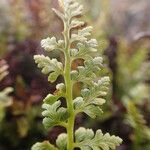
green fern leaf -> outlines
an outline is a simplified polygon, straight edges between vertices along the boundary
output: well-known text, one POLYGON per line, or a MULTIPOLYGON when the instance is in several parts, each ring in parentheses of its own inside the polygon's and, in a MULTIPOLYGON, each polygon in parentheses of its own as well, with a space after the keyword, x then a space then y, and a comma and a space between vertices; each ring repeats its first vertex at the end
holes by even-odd
POLYGON ((0 105, 4 107, 8 106, 12 104, 12 99, 9 95, 12 91, 13 93, 13 88, 9 87, 6 88, 2 91, 0 91, 0 105))
POLYGON ((135 132, 135 136, 137 137, 134 137, 140 140, 138 141, 143 141, 145 139, 149 139, 150 141, 150 127, 149 129, 146 125, 146 122, 143 115, 140 113, 134 104, 135 103, 129 102, 128 101, 127 109, 126 122, 133 128, 135 132))
POLYGON ((71 21, 70 28, 70 29, 82 26, 83 24, 84 26, 84 22, 82 21, 76 20, 78 19, 74 19, 71 21))
POLYGON ((59 18, 60 18, 64 21, 66 21, 67 18, 69 20, 77 16, 82 14, 83 8, 83 6, 79 4, 79 3, 74 0, 59 0, 59 3, 62 8, 63 8, 63 13, 53 8, 53 10, 59 18))
POLYGON ((102 79, 97 82, 98 83, 93 82, 93 83, 94 84, 87 89, 83 89, 81 92, 81 96, 83 97, 77 97, 74 101, 74 106, 76 113, 83 112, 90 116, 91 118, 95 118, 99 116, 100 114, 101 116, 102 110, 100 109, 101 105, 103 105, 105 103, 105 99, 103 97, 107 95, 108 88, 109 84, 109 80, 110 81, 108 77, 103 77, 102 79))
POLYGON ((65 133, 63 133, 59 135, 56 141, 56 144, 59 149, 60 150, 66 150, 67 144, 67 134, 65 133))
POLYGON ((49 128, 57 125, 62 125, 62 126, 64 125, 66 120, 68 119, 69 115, 66 109, 67 108, 60 107, 61 103, 60 101, 56 101, 54 104, 50 105, 51 104, 45 104, 45 102, 42 106, 43 109, 45 109, 42 113, 42 114, 45 118, 43 119, 43 123, 45 127, 45 128, 49 128))
POLYGON ((51 59, 48 57, 43 56, 45 55, 35 55, 34 57, 35 61, 38 65, 39 68, 42 68, 42 73, 47 74, 51 74, 48 76, 48 80, 52 82, 56 82, 55 81, 59 75, 61 75, 63 72, 63 67, 62 63, 57 61, 57 59, 51 59))
POLYGON ((90 54, 94 52, 97 52, 97 45, 98 47, 97 42, 97 40, 96 39, 92 39, 87 41, 80 43, 82 42, 78 42, 77 45, 77 49, 71 49, 71 55, 73 59, 76 59, 81 58, 86 60, 91 59, 91 58, 90 54))
POLYGON ((74 42, 76 41, 85 42, 88 40, 87 37, 90 36, 93 29, 94 28, 90 26, 85 28, 84 28, 80 30, 79 29, 77 34, 72 34, 71 37, 71 41, 74 42))
POLYGON ((120 138, 113 135, 114 136, 110 136, 110 134, 109 133, 103 134, 101 130, 97 130, 95 136, 93 130, 91 129, 86 129, 81 127, 81 128, 78 129, 75 133, 75 138, 76 144, 75 142, 76 147, 80 148, 82 150, 109 150, 113 149, 113 150, 122 143, 122 139, 120 139, 120 138))
POLYGON ((83 8, 83 6, 79 4, 79 3, 74 0, 65 0, 61 3, 63 3, 64 9, 64 13, 67 19, 68 18, 72 18, 82 14, 83 8))
POLYGON ((59 83, 61 84, 57 84, 56 88, 56 92, 53 94, 49 94, 45 97, 43 101, 44 101, 45 104, 50 104, 50 105, 56 102, 59 98, 64 97, 65 97, 65 87, 64 83, 59 83))
POLYGON ((45 142, 39 143, 39 142, 33 145, 31 149, 32 150, 59 150, 56 148, 47 141, 43 141, 45 142))
POLYGON ((8 66, 5 60, 1 60, 0 63, 0 81, 2 81, 8 74, 8 70, 7 72, 8 66))
POLYGON ((58 43, 55 37, 49 38, 49 37, 45 39, 44 38, 41 42, 41 46, 46 50, 44 51, 49 51, 47 52, 54 50, 62 50, 64 47, 64 41, 63 40, 59 40, 58 43))
POLYGON ((93 59, 94 58, 89 59, 84 62, 84 68, 83 66, 79 66, 77 67, 78 71, 74 70, 71 73, 72 79, 78 82, 82 82, 88 84, 90 84, 92 79, 94 79, 98 76, 99 76, 101 72, 100 73, 101 69, 103 60, 102 57, 96 57, 93 59))

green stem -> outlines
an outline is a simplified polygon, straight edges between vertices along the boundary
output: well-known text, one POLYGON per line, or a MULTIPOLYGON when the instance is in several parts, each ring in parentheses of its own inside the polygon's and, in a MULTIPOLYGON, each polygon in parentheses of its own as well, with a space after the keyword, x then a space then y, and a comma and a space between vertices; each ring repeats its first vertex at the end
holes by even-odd
POLYGON ((72 82, 70 74, 71 70, 71 66, 70 49, 70 32, 69 28, 68 28, 66 23, 64 23, 64 33, 65 45, 66 43, 65 48, 65 67, 64 74, 66 89, 66 94, 67 108, 70 115, 69 120, 68 118, 67 131, 68 138, 67 145, 67 150, 73 150, 74 146, 74 122, 75 118, 73 105, 72 90, 73 85, 72 82))

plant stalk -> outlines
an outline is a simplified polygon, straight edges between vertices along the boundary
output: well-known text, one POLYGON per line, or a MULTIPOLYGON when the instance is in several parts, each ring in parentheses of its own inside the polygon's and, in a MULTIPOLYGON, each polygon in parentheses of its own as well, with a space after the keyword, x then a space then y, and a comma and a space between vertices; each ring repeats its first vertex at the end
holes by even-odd
POLYGON ((64 70, 66 90, 66 94, 67 108, 70 116, 69 117, 67 127, 67 133, 68 137, 67 146, 67 150, 73 150, 74 146, 74 123, 75 117, 73 105, 72 90, 73 86, 70 73, 71 71, 71 66, 70 49, 70 32, 69 28, 68 28, 66 23, 64 23, 64 31, 65 47, 65 70, 64 70))

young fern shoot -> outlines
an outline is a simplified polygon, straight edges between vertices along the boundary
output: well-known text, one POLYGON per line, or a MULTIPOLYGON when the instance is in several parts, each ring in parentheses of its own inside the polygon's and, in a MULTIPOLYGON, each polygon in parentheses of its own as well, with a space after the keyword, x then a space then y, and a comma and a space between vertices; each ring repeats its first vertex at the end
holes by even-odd
POLYGON ((90 54, 97 51, 97 47, 98 45, 96 39, 89 39, 90 34, 91 36, 92 26, 79 29, 76 33, 73 29, 78 28, 84 25, 84 22, 74 18, 81 15, 83 10, 83 6, 79 4, 76 0, 59 0, 61 11, 54 9, 53 10, 64 23, 63 40, 58 40, 54 37, 45 39, 41 41, 41 46, 48 52, 55 50, 59 50, 63 52, 65 57, 65 63, 64 65, 56 59, 51 59, 42 55, 34 55, 35 62, 39 65, 37 66, 42 69, 42 73, 48 74, 48 81, 55 82, 58 76, 63 75, 65 83, 61 83, 56 86, 57 92, 50 94, 44 99, 44 103, 42 107, 44 110, 42 114, 44 116, 43 123, 46 128, 50 128, 54 126, 62 126, 66 128, 66 133, 60 134, 56 141, 56 146, 52 145, 47 141, 33 145, 32 150, 72 150, 76 148, 83 150, 105 150, 114 149, 121 144, 122 140, 118 137, 107 134, 103 134, 101 130, 97 130, 95 135, 92 129, 86 129, 82 127, 74 132, 74 127, 75 119, 76 115, 83 112, 92 118, 98 117, 102 112, 101 107, 105 102, 104 98, 107 94, 109 83, 109 77, 101 77, 101 79, 96 82, 95 80, 100 74, 103 64, 102 66, 103 61, 102 57, 97 57, 93 58, 90 54), (74 98, 73 95, 73 85, 78 82, 81 82, 87 87, 81 90, 81 96, 74 98), (84 66, 78 66, 76 70, 72 70, 71 66, 73 61, 77 59, 84 59, 84 66), (67 103, 67 108, 62 107, 60 99, 61 97, 65 98, 67 103))

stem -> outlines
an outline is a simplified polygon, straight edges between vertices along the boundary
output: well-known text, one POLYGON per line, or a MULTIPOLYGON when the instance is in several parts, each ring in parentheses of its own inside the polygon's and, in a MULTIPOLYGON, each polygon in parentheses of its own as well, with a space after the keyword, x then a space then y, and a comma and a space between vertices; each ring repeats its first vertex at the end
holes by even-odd
POLYGON ((66 43, 65 48, 65 67, 64 74, 66 89, 66 94, 67 108, 70 115, 70 116, 68 120, 67 133, 68 137, 67 146, 67 150, 73 150, 74 146, 74 122, 75 118, 73 105, 72 90, 73 85, 72 82, 70 74, 71 70, 71 66, 70 49, 70 31, 68 27, 67 26, 68 23, 64 23, 64 33, 65 45, 66 43))

